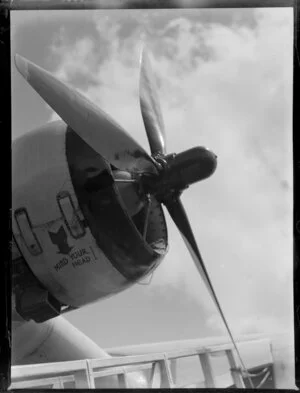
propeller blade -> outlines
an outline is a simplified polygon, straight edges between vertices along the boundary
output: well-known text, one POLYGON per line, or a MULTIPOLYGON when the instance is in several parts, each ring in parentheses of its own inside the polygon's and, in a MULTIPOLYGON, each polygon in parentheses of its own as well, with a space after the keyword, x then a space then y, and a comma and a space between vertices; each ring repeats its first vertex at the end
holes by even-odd
POLYGON ((153 160, 141 146, 107 114, 77 91, 60 81, 47 71, 19 55, 15 54, 15 63, 18 70, 28 82, 45 101, 83 140, 110 163, 119 169, 131 171, 145 171, 153 173, 157 171, 153 160))
POLYGON ((231 339, 235 346, 234 339, 221 307, 218 299, 216 295, 207 271, 204 264, 195 239, 188 219, 185 210, 179 197, 177 197, 171 200, 163 201, 168 210, 170 215, 181 233, 182 236, 197 268, 207 287, 215 303, 220 314, 231 339))
POLYGON ((157 87, 155 79, 147 52, 144 47, 141 56, 140 88, 140 105, 143 119, 149 143, 152 155, 159 153, 166 154, 166 139, 163 119, 159 100, 157 92, 157 87))

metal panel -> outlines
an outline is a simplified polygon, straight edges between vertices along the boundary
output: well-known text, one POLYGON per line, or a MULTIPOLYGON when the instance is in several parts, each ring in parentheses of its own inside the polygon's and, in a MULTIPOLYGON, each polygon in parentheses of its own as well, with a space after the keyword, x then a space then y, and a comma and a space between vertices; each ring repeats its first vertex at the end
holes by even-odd
POLYGON ((68 191, 61 191, 57 196, 57 201, 60 210, 62 214, 69 232, 74 239, 77 239, 85 235, 85 229, 83 226, 75 209, 75 207, 70 194, 68 191))
POLYGON ((25 244, 29 251, 32 255, 36 256, 42 253, 42 249, 37 237, 33 230, 30 218, 25 208, 18 208, 14 213, 15 219, 17 223, 20 234, 25 244))

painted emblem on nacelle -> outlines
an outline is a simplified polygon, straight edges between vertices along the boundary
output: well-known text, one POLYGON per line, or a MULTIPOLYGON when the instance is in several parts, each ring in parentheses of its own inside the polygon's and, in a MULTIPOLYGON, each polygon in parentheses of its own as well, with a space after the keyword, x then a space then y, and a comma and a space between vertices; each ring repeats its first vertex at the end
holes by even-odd
POLYGON ((52 243, 58 247, 58 249, 57 253, 65 255, 68 255, 73 248, 74 246, 69 247, 68 240, 68 236, 63 226, 61 226, 57 232, 52 232, 48 231, 50 239, 51 239, 52 243))

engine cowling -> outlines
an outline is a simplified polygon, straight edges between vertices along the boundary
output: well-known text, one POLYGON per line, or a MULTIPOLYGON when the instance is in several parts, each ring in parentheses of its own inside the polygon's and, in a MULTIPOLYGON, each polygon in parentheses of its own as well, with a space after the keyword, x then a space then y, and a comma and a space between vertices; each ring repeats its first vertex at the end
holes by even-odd
MULTIPOLYGON (((115 183, 114 178, 121 173, 111 166, 62 121, 56 121, 18 138, 13 144, 12 182, 13 190, 12 213, 12 226, 15 242, 22 256, 41 286, 47 290, 62 306, 77 307, 110 296, 125 289, 150 272, 158 265, 167 251, 167 229, 161 205, 152 196, 147 235, 143 237, 143 224, 146 213, 145 199, 134 183, 115 183)), ((122 173, 121 179, 132 175, 122 173)))

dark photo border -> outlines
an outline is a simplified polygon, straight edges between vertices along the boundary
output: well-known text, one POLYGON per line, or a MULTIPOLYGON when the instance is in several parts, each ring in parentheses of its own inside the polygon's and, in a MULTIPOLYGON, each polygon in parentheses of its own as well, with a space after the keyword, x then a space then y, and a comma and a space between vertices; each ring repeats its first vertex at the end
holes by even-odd
MULTIPOLYGON (((299 136, 300 122, 299 118, 300 108, 300 77, 299 73, 300 61, 300 54, 298 46, 300 0, 185 0, 181 2, 186 6, 179 5, 179 1, 165 0, 127 0, 39 0, 3 0, 0 4, 0 55, 1 79, 0 92, 1 96, 0 125, 2 144, 2 167, 1 176, 5 178, 2 188, 1 202, 2 212, 1 220, 2 226, 2 255, 0 279, 1 305, 0 366, 0 390, 7 390, 10 384, 11 352, 11 272, 10 267, 11 219, 10 215, 11 207, 11 86, 10 39, 10 10, 66 9, 95 9, 176 8, 241 8, 272 7, 294 7, 294 50, 293 65, 294 69, 293 82, 293 154, 294 186, 294 217, 293 224, 294 246, 294 321, 295 343, 295 384, 300 390, 300 300, 300 285, 299 281, 300 269, 300 209, 299 205, 300 193, 299 189, 300 159, 300 140, 299 136)), ((218 391, 223 389, 212 389, 218 391)))

